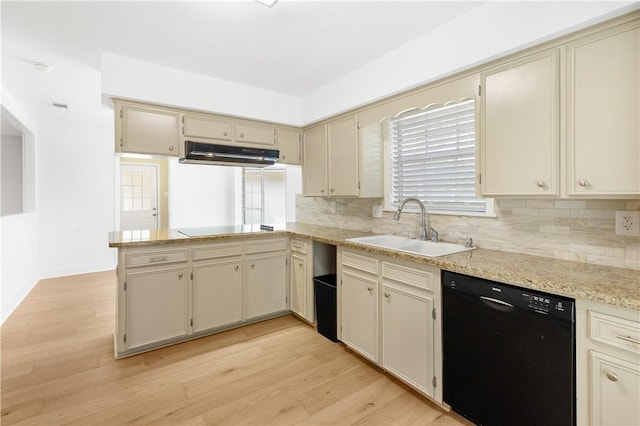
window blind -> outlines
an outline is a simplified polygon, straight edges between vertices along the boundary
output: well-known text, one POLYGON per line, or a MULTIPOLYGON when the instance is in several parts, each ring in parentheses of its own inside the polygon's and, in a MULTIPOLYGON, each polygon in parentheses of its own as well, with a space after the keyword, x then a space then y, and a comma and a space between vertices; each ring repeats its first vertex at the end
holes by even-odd
POLYGON ((466 100, 460 102, 419 110, 409 111, 391 120, 391 185, 392 205, 397 206, 401 200, 407 197, 419 198, 429 210, 485 212, 485 199, 475 197, 475 164, 476 160, 475 143, 475 100, 466 100))

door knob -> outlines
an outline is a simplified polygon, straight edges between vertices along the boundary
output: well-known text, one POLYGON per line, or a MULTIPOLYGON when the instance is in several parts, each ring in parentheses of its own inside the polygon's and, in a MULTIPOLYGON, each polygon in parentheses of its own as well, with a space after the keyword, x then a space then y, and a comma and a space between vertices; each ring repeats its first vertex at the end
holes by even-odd
POLYGON ((618 381, 618 377, 616 373, 612 372, 607 372, 607 374, 606 375, 609 380, 614 382, 618 381))

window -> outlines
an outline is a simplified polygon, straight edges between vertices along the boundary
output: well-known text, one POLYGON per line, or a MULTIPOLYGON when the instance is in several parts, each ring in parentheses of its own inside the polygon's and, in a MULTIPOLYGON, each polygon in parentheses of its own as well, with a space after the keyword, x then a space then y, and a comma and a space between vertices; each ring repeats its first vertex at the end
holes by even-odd
POLYGON ((389 120, 387 134, 390 144, 387 151, 388 163, 387 171, 388 183, 385 197, 388 209, 396 208, 401 200, 408 197, 415 197, 422 201, 430 212, 455 214, 482 215, 493 213, 493 202, 476 197, 475 170, 476 154, 475 127, 475 101, 472 99, 444 105, 431 106, 425 109, 411 110, 389 120))
POLYGON ((243 168, 243 224, 274 224, 286 222, 286 172, 285 168, 270 167, 268 168, 243 168))

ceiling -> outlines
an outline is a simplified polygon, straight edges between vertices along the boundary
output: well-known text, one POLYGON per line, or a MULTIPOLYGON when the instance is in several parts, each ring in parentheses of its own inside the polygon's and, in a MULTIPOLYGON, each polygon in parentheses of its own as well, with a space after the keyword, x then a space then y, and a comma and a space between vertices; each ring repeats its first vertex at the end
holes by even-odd
POLYGON ((442 24, 480 4, 476 2, 439 2, 293 1, 280 0, 272 9, 253 1, 175 2, 20 2, 2 1, 2 47, 27 61, 44 62, 48 53, 54 52, 68 60, 99 70, 100 51, 190 71, 195 73, 287 94, 301 96, 442 24))
POLYGON ((487 3, 483 1, 331 1, 279 0, 272 9, 251 0, 219 1, 97 1, 42 2, 1 0, 2 85, 28 106, 37 119, 43 114, 49 117, 64 114, 51 107, 52 102, 67 103, 72 114, 93 112, 100 114, 100 64, 101 53, 106 52, 300 98, 437 29, 487 3), (35 71, 33 65, 36 61, 49 65, 54 69, 46 74, 35 71))

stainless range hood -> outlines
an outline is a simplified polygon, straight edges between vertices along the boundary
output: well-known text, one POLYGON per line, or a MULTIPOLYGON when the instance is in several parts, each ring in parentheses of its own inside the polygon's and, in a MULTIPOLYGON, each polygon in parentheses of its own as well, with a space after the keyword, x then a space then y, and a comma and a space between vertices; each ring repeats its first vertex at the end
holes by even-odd
POLYGON ((190 141, 185 141, 185 157, 180 159, 180 163, 191 164, 204 164, 249 167, 267 167, 275 164, 279 157, 279 151, 277 150, 222 145, 190 141))

